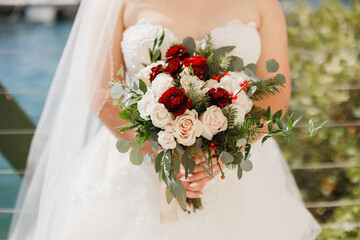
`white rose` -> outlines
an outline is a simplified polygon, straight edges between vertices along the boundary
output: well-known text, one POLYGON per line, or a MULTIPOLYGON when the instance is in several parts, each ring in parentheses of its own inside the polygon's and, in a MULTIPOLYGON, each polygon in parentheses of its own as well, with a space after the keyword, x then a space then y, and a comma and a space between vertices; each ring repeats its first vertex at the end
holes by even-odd
POLYGON ((217 80, 211 79, 206 82, 206 87, 210 89, 213 88, 217 88, 215 87, 220 85, 218 85, 219 83, 217 80))
POLYGON ((213 105, 213 106, 209 107, 205 112, 201 114, 200 119, 202 123, 203 127, 203 129, 202 136, 207 139, 210 140, 219 132, 223 131, 227 129, 227 119, 222 112, 222 111, 219 107, 213 105))
POLYGON ((233 104, 231 105, 229 105, 235 107, 237 110, 237 116, 235 120, 235 124, 242 123, 244 121, 246 113, 247 113, 245 109, 241 106, 233 104))
POLYGON ((162 94, 171 87, 173 87, 172 80, 173 82, 173 78, 169 75, 164 73, 161 73, 157 75, 157 77, 153 80, 152 85, 152 89, 156 97, 161 97, 162 94))
POLYGON ((182 87, 183 87, 185 91, 189 91, 190 89, 190 84, 192 84, 193 88, 200 90, 203 86, 205 82, 201 80, 196 76, 192 76, 186 75, 182 77, 181 76, 180 83, 182 87))
POLYGON ((223 88, 229 92, 231 92, 235 93, 239 91, 241 87, 238 85, 244 81, 244 80, 241 76, 236 74, 232 72, 229 73, 229 74, 220 79, 219 86, 223 88))
POLYGON ((151 68, 155 67, 159 65, 165 65, 165 62, 163 61, 157 61, 157 62, 150 64, 146 67, 140 70, 139 73, 135 74, 135 78, 136 77, 141 80, 148 86, 150 86, 150 76, 149 76, 152 71, 151 72, 151 68))
POLYGON ((186 111, 183 115, 176 117, 174 124, 174 133, 173 133, 179 143, 186 146, 190 146, 194 144, 196 140, 197 139, 195 138, 200 136, 203 130, 203 128, 202 124, 198 119, 198 115, 195 109, 191 110, 186 110, 186 111))
POLYGON ((168 111, 163 104, 159 103, 155 103, 153 106, 152 111, 151 109, 150 117, 154 126, 161 128, 163 128, 172 121, 171 113, 168 112, 168 111))
POLYGON ((160 145, 161 145, 163 149, 174 149, 176 147, 176 143, 175 138, 173 134, 169 132, 160 131, 158 134, 158 141, 160 145))
POLYGON ((150 89, 148 89, 148 90, 141 100, 138 101, 137 107, 141 117, 145 120, 149 120, 150 119, 149 117, 152 110, 153 106, 156 102, 155 101, 155 97, 153 91, 150 89))
POLYGON ((241 91, 238 95, 237 93, 238 98, 234 101, 233 102, 235 105, 240 106, 245 110, 245 113, 247 113, 251 111, 253 104, 252 100, 250 99, 244 91, 241 91))
POLYGON ((189 70, 187 67, 185 68, 184 69, 179 75, 180 77, 189 76, 190 74, 189 70))

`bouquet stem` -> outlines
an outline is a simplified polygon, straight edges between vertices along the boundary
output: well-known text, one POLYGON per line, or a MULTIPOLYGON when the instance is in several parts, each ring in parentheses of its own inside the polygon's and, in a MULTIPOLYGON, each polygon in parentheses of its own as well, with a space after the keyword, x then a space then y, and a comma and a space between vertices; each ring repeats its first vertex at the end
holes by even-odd
POLYGON ((196 212, 196 210, 199 210, 203 208, 202 206, 202 202, 201 198, 187 198, 186 200, 189 205, 189 208, 193 210, 193 212, 196 212))

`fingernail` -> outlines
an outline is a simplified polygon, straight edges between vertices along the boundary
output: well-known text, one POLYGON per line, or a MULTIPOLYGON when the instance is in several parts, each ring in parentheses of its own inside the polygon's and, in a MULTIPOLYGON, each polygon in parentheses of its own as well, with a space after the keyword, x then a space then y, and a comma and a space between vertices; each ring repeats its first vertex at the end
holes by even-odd
POLYGON ((199 185, 197 184, 199 183, 196 182, 192 183, 189 185, 191 187, 195 187, 199 185))
POLYGON ((192 175, 193 174, 188 174, 188 177, 191 177, 192 175))
POLYGON ((180 169, 180 173, 183 174, 185 174, 185 169, 180 169))
POLYGON ((184 176, 180 178, 180 181, 184 182, 188 182, 189 180, 184 177, 186 176, 184 176))

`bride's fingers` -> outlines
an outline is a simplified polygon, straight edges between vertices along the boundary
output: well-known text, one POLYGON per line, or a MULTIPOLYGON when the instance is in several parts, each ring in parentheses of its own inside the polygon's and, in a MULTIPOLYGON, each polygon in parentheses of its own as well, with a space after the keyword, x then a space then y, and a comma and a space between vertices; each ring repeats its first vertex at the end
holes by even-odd
POLYGON ((200 191, 194 191, 186 190, 186 197, 189 198, 199 198, 203 193, 200 191))
MULTIPOLYGON (((204 171, 203 167, 199 164, 198 163, 195 167, 194 171, 192 172, 195 173, 199 172, 204 171)), ((215 158, 213 158, 212 163, 214 168, 219 166, 216 165, 218 165, 217 160, 216 158, 215 158)), ((201 164, 208 170, 210 171, 209 166, 205 163, 207 162, 202 162, 201 164)), ((222 161, 219 161, 219 163, 221 166, 222 168, 222 161)))
POLYGON ((210 176, 207 177, 202 179, 194 182, 184 183, 183 183, 186 190, 195 191, 201 191, 207 182, 211 180, 210 176))
MULTIPOLYGON (((204 172, 195 173, 190 177, 188 179, 189 182, 194 182, 198 180, 200 180, 207 177, 208 176, 210 175, 207 172, 203 171, 204 172)), ((217 167, 214 167, 214 174, 212 175, 216 176, 220 171, 221 170, 217 167)))

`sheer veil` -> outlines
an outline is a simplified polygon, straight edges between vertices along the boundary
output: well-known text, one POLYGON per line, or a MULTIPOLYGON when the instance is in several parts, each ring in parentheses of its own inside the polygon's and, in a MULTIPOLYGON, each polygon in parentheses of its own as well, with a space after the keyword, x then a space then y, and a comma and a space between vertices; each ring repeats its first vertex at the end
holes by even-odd
POLYGON ((112 43, 113 36, 122 5, 122 0, 82 0, 78 13, 52 83, 41 118, 33 139, 22 186, 20 190, 10 231, 9 239, 14 240, 41 239, 56 239, 67 216, 65 209, 67 189, 71 185, 73 177, 81 165, 77 157, 89 140, 94 137, 101 124, 94 111, 92 100, 106 91, 100 91, 103 87, 103 73, 107 70, 106 61, 109 61, 109 49, 112 43))

